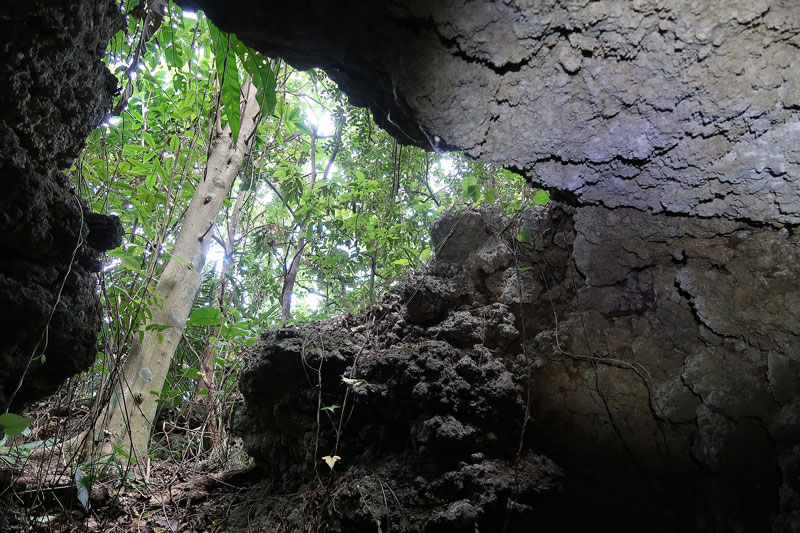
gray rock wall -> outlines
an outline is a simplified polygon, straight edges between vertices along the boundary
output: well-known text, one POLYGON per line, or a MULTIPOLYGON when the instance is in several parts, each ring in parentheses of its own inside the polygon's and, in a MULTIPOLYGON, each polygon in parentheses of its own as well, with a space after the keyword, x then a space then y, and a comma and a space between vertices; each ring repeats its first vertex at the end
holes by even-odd
POLYGON ((590 508, 595 521, 625 530, 702 531, 790 531, 800 520, 795 477, 798 461, 798 399, 800 395, 800 266, 800 239, 794 231, 757 228, 745 223, 648 214, 637 210, 584 207, 569 214, 553 208, 548 219, 527 214, 522 219, 534 234, 534 246, 520 245, 515 259, 508 246, 489 239, 466 259, 460 250, 477 232, 468 226, 453 232, 464 220, 454 216, 440 220, 432 235, 450 235, 436 262, 458 261, 488 301, 507 304, 516 314, 515 326, 525 338, 532 369, 533 394, 530 444, 565 469, 565 493, 590 508))
POLYGON ((581 208, 576 211, 573 256, 579 280, 577 294, 557 329, 539 328, 535 345, 546 364, 537 373, 537 423, 554 430, 543 433, 549 455, 568 471, 617 476, 622 467, 630 471, 631 479, 644 479, 642 491, 655 480, 670 480, 676 493, 687 494, 685 512, 714 531, 790 530, 799 518, 792 469, 781 465, 781 460, 797 462, 797 438, 786 438, 796 416, 800 369, 800 288, 797 283, 800 241, 793 231, 755 228, 746 224, 649 215, 632 209, 581 208))
MULTIPOLYGON (((214 21, 267 53, 279 54, 298 66, 322 66, 397 139, 432 149, 464 148, 468 154, 524 172, 573 207, 526 217, 536 242, 513 258, 497 238, 475 250, 474 229, 496 233, 495 221, 471 214, 460 221, 471 227, 471 241, 443 249, 431 271, 402 286, 384 306, 392 312, 340 325, 354 343, 352 327, 377 329, 376 359, 360 368, 371 383, 360 396, 351 426, 384 431, 377 448, 360 448, 374 433, 367 432, 345 444, 342 467, 363 484, 342 488, 355 523, 341 522, 343 529, 372 528, 371 515, 380 505, 358 507, 365 494, 354 487, 377 493, 395 475, 403 488, 394 509, 417 508, 412 529, 491 530, 500 515, 587 527, 600 522, 618 530, 791 531, 800 520, 797 473, 800 472, 798 264, 800 134, 800 13, 794 0, 683 2, 598 1, 465 2, 460 0, 339 3, 307 0, 278 4, 252 0, 186 0, 206 8, 214 21), (520 455, 513 437, 531 412, 520 455), (406 374, 392 375, 391 368, 406 369, 429 387, 417 388, 406 374), (574 506, 590 510, 591 524, 581 524, 574 506), (500 408, 514 415, 498 427, 494 415, 500 408)), ((0 327, 6 332, 0 353, 0 408, 4 407, 28 367, 18 402, 51 391, 58 381, 91 362, 96 316, 90 271, 97 267, 92 224, 119 233, 113 221, 93 218, 69 192, 61 174, 111 99, 113 82, 98 59, 119 21, 111 2, 27 2, 4 5, 1 11, 0 168, 7 178, 0 198, 0 327), (43 364, 35 348, 49 319, 47 359, 43 364), (73 254, 80 234, 90 243, 73 254)), ((242 381, 252 424, 249 446, 284 484, 318 472, 306 455, 319 406, 291 402, 308 376, 296 367, 270 396, 269 354, 296 359, 294 340, 265 338, 242 381)), ((333 370, 353 365, 355 355, 340 338, 333 370)), ((341 394, 341 381, 328 375, 330 394, 341 394)))

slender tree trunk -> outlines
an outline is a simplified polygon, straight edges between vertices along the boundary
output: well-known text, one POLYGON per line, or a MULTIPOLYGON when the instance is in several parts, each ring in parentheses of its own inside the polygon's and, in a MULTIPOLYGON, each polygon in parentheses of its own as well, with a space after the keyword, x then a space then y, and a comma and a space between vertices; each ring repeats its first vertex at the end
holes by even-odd
MULTIPOLYGON (((235 147, 232 141, 230 125, 218 130, 210 149, 205 176, 198 184, 179 231, 174 250, 153 291, 154 302, 149 308, 149 319, 145 328, 136 339, 119 375, 108 404, 94 428, 94 440, 117 444, 140 462, 145 459, 160 395, 176 349, 182 337, 187 319, 199 288, 207 251, 212 238, 212 230, 222 205, 241 167, 244 157, 248 153, 260 110, 258 105, 254 86, 248 81, 244 89, 239 137, 235 147)), ((110 446, 104 446, 104 451, 109 451, 110 446)))
MULTIPOLYGON (((297 276, 305 247, 305 240, 302 235, 308 227, 304 224, 297 229, 301 235, 297 240, 296 252, 287 270, 281 293, 280 301, 282 309, 281 320, 284 324, 293 318, 291 310, 292 299, 297 276)), ((311 179, 310 190, 313 190, 317 175, 316 164, 316 142, 317 138, 315 127, 312 131, 310 147, 311 171, 311 179)))
MULTIPOLYGON (((201 376, 198 380, 193 400, 198 403, 202 402, 206 405, 207 419, 212 422, 208 425, 208 437, 213 448, 220 444, 220 430, 216 425, 217 412, 212 398, 216 388, 214 366, 214 344, 208 340, 205 345, 200 363, 201 376)), ((224 301, 232 264, 232 257, 235 247, 235 239, 245 198, 250 189, 241 191, 238 195, 229 219, 227 227, 227 233, 223 242, 224 252, 223 262, 215 295, 214 306, 224 313, 224 301)), ((208 326, 208 337, 220 336, 220 326, 208 326)))
MULTIPOLYGON (((219 282, 216 289, 214 301, 214 306, 222 312, 224 308, 224 300, 232 264, 232 256, 235 246, 235 238, 244 201, 247 191, 241 191, 237 198, 230 216, 227 229, 227 234, 223 243, 224 253, 223 262, 219 277, 219 282)), ((203 375, 198 381, 195 393, 195 401, 199 400, 198 393, 206 389, 209 397, 215 390, 213 367, 213 347, 212 343, 207 343, 203 353, 200 369, 203 375)), ((219 335, 219 327, 213 326, 209 328, 209 335, 219 335)))
MULTIPOLYGON (((292 299, 297 276, 306 245, 305 237, 301 236, 297 240, 296 252, 287 271, 281 293, 280 300, 282 308, 281 319, 284 324, 293 318, 291 312, 292 299)), ((323 175, 323 179, 327 179, 341 145, 341 138, 343 130, 344 119, 340 118, 337 125, 334 142, 334 146, 323 175)), ((318 138, 316 129, 312 129, 312 134, 310 148, 311 170, 311 179, 309 190, 313 192, 317 177, 316 158, 316 143, 318 138)), ((304 224, 299 227, 299 233, 302 235, 308 227, 304 224)))
MULTIPOLYGON (((291 311, 291 307, 294 288, 305 245, 305 239, 301 235, 297 242, 297 250, 293 258, 285 278, 280 301, 282 308, 281 319, 284 324, 293 318, 291 311)), ((305 232, 306 227, 302 226, 300 229, 301 232, 305 232)))
POLYGON ((377 244, 373 255, 371 257, 370 271, 369 286, 369 304, 373 304, 376 302, 375 287, 375 281, 377 265, 378 246, 377 244))

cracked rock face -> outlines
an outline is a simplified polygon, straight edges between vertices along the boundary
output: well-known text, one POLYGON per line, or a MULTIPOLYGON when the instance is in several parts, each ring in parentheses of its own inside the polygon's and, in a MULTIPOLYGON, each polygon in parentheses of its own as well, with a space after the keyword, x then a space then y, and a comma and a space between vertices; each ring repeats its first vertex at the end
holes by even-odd
MULTIPOLYGON (((508 517, 510 530, 529 531, 531 523, 564 529, 602 526, 620 531, 794 531, 800 520, 800 330, 798 280, 800 204, 800 13, 794 0, 735 0, 722 2, 567 0, 485 2, 402 0, 392 2, 299 0, 280 4, 251 0, 185 0, 184 4, 203 7, 217 24, 265 52, 280 55, 299 67, 322 66, 358 104, 371 107, 376 120, 401 141, 433 149, 461 148, 479 159, 519 170, 572 206, 524 215, 535 241, 511 257, 513 235, 499 238, 499 216, 471 212, 443 218, 432 231, 440 249, 435 266, 392 291, 376 314, 265 337, 251 355, 241 382, 247 405, 240 431, 253 454, 280 490, 311 496, 303 503, 273 493, 261 515, 264 524, 329 525, 335 532, 402 525, 408 531, 492 531, 508 517), (323 410, 350 390, 340 379, 354 368, 364 383, 351 389, 342 432, 323 410), (318 458, 332 450, 341 457, 332 477, 318 458), (319 493, 317 475, 337 491, 319 493), (531 415, 519 446, 525 411, 531 415)), ((92 360, 96 319, 89 271, 97 267, 97 251, 118 241, 118 224, 89 215, 69 193, 58 169, 67 166, 111 99, 112 81, 97 59, 119 21, 111 2, 31 2, 4 5, 0 12, 3 85, 0 89, 0 168, 9 179, 0 202, 0 325, 7 334, 0 355, 0 410, 29 368, 16 400, 32 399, 92 360), (52 310, 46 362, 32 356, 52 310)))
POLYGON ((797 437, 788 437, 800 391, 800 314, 800 288, 797 283, 800 240, 795 232, 754 227, 744 223, 649 215, 633 209, 607 210, 590 206, 576 210, 573 255, 579 277, 577 297, 558 328, 537 334, 536 345, 548 362, 538 376, 537 420, 556 429, 546 433, 551 457, 566 468, 604 470, 587 464, 614 456, 639 476, 657 475, 684 490, 697 524, 713 525, 712 530, 782 530, 798 518, 798 508, 781 494, 793 491, 792 470, 780 466, 782 456, 792 456, 797 437), (586 369, 586 355, 592 357, 593 369, 586 369), (782 443, 775 435, 787 435, 782 443), (562 368, 547 370, 553 363, 562 368))
POLYGON ((800 222, 800 28, 800 13, 794 0, 746 0, 686 3, 680 0, 639 1, 571 0, 485 2, 409 0, 390 2, 353 1, 344 3, 304 0, 278 6, 253 0, 186 0, 205 9, 214 21, 264 52, 280 55, 299 67, 322 66, 358 104, 371 107, 376 120, 400 140, 429 148, 457 146, 478 159, 521 170, 533 181, 584 204, 778 224, 800 222))
POLYGON ((52 392, 67 378, 88 367, 95 358, 99 312, 92 272, 100 269, 99 253, 120 245, 122 229, 118 219, 90 213, 81 200, 71 192, 66 176, 58 170, 69 166, 95 125, 99 124, 110 103, 116 82, 101 61, 107 43, 122 21, 113 2, 79 1, 56 1, 7 2, 0 10, 0 96, 0 172, 5 180, 0 202, 0 328, 4 332, 0 355, 0 412, 4 412, 13 396, 12 410, 52 392))
MULTIPOLYGON (((529 531, 530 525, 627 531, 788 531, 800 516, 796 478, 800 415, 798 286, 785 281, 798 277, 798 235, 726 221, 661 217, 654 226, 652 216, 633 209, 557 208, 525 213, 514 225, 493 212, 449 213, 438 220, 432 231, 438 252, 435 264, 393 289, 371 313, 293 330, 273 330, 249 351, 241 381, 247 408, 238 425, 248 451, 270 474, 271 497, 263 508, 265 528, 298 502, 276 494, 312 491, 328 506, 344 509, 353 522, 322 513, 334 531, 357 531, 366 524, 405 510, 413 519, 407 531, 495 530, 507 491, 520 490, 511 531, 529 531), (360 508, 358 487, 373 495, 385 479, 399 495, 396 507, 371 499, 360 508), (329 474, 319 456, 340 455, 329 493, 317 488, 316 475, 329 474), (496 476, 520 467, 524 463, 524 487, 496 476), (531 229, 533 245, 514 242, 519 225, 531 229), (319 407, 343 405, 337 416, 317 418, 319 407), (342 375, 365 381, 348 393, 342 375), (517 457, 526 407, 531 416, 517 457), (481 245, 474 242, 476 231, 488 236, 481 245)), ((312 515, 294 514, 298 524, 312 515)))

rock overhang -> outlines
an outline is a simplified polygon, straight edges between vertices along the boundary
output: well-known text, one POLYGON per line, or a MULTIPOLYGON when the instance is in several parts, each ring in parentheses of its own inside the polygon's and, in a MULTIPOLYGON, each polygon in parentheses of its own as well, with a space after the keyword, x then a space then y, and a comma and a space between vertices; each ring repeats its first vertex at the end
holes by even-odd
POLYGON ((418 1, 333 3, 307 0, 281 6, 250 0, 187 0, 185 4, 205 9, 214 21, 265 53, 281 56, 300 68, 322 66, 357 105, 369 106, 377 122, 401 141, 434 150, 458 147, 479 160, 521 170, 531 181, 558 192, 576 204, 635 208, 646 212, 724 218, 777 225, 800 224, 800 12, 788 1, 722 2, 687 5, 677 0, 655 2, 583 1, 515 2, 418 1))

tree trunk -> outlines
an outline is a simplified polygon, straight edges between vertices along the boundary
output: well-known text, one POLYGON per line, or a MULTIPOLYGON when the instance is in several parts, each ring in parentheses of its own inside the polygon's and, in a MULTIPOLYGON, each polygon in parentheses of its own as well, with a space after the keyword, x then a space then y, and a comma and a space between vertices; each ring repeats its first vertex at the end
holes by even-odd
POLYGON ((117 444, 139 462, 145 459, 160 395, 176 349, 183 335, 187 319, 198 291, 207 251, 212 238, 212 230, 222 205, 241 167, 244 157, 248 153, 260 110, 256 98, 256 88, 249 82, 245 84, 242 102, 241 127, 236 145, 232 142, 230 125, 218 130, 210 149, 205 176, 198 184, 180 228, 173 253, 155 287, 147 325, 137 338, 124 364, 106 408, 95 427, 94 441, 102 439, 105 444, 103 452, 109 452, 111 443, 117 444))
MULTIPOLYGON (((198 380, 194 395, 194 402, 205 403, 208 423, 208 436, 212 447, 218 446, 220 441, 220 428, 217 427, 216 420, 217 411, 212 400, 216 388, 214 368, 214 344, 208 340, 205 345, 200 363, 201 376, 198 380)), ((214 306, 224 313, 224 302, 227 284, 232 264, 232 256, 235 246, 235 238, 245 198, 250 190, 241 190, 238 195, 229 219, 225 239, 223 243, 224 251, 223 261, 214 300, 214 306)), ((208 326, 208 338, 220 335, 221 326, 208 326)))
MULTIPOLYGON (((306 225, 303 224, 297 229, 301 235, 297 241, 296 252, 289 267, 286 271, 284 282, 281 293, 280 302, 282 309, 281 320, 284 324, 293 318, 291 311, 291 307, 294 288, 305 245, 305 240, 302 235, 306 230, 306 225)), ((312 128, 312 133, 310 146, 311 172, 311 184, 310 189, 313 190, 317 175, 316 164, 316 128, 312 128)))
MULTIPOLYGON (((297 242, 297 251, 293 258, 285 278, 280 301, 282 308, 281 319, 284 324, 293 318, 291 311, 291 306, 294 287, 296 280, 305 245, 305 240, 301 235, 297 242)), ((305 232, 305 225, 299 230, 305 232)))
MULTIPOLYGON (((222 312, 224 311, 224 300, 232 264, 232 257, 235 246, 235 237, 238 227, 242 209, 244 205, 244 200, 250 190, 239 192, 230 216, 227 228, 227 232, 223 245, 224 251, 223 262, 219 277, 219 282, 215 293, 214 306, 222 312)), ((204 349, 200 370, 204 374, 198 381, 195 393, 195 400, 199 400, 198 393, 205 389, 209 390, 207 398, 215 391, 213 367, 213 345, 209 342, 204 349)), ((220 326, 211 326, 209 330, 209 336, 219 336, 220 326)))
MULTIPOLYGON (((304 237, 300 236, 297 242, 296 252, 289 267, 286 271, 286 275, 282 289, 280 298, 280 302, 282 309, 281 319, 284 324, 293 318, 291 312, 291 306, 294 288, 297 276, 306 244, 304 237)), ((341 139, 344 122, 344 118, 340 118, 336 130, 333 149, 325 169, 323 176, 323 180, 327 179, 341 145, 341 139)), ((310 148, 311 170, 311 178, 309 190, 313 192, 317 177, 316 158, 316 142, 318 138, 316 128, 313 127, 310 148)), ((299 233, 302 235, 308 227, 304 224, 299 227, 299 233)))

